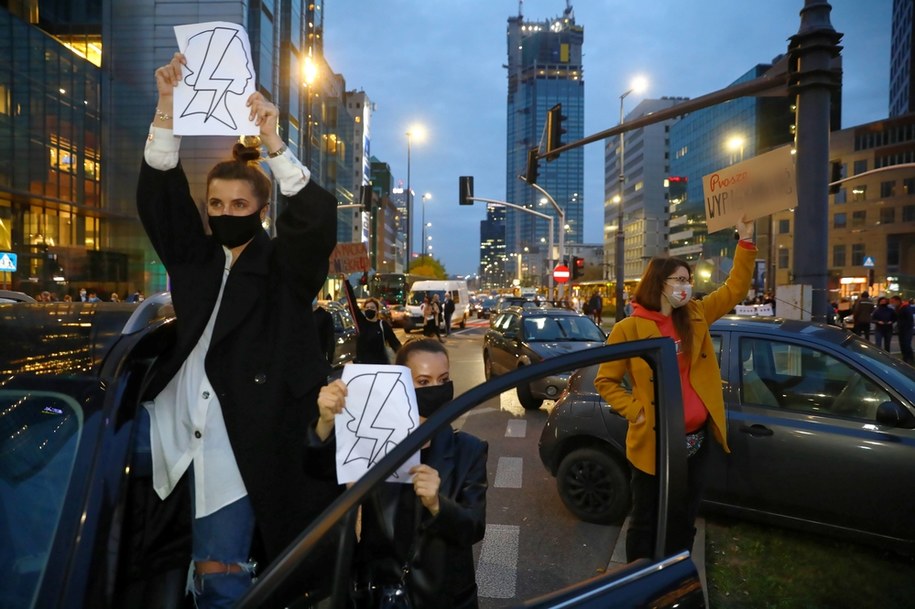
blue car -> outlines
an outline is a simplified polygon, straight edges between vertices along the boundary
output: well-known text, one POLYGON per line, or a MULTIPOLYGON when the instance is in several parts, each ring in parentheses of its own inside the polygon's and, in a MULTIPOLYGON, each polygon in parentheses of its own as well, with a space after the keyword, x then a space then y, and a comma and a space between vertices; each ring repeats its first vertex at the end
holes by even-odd
MULTIPOLYGON (((718 352, 727 412, 729 455, 714 442, 704 508, 763 522, 833 535, 906 553, 915 553, 915 439, 915 369, 847 331, 828 325, 793 320, 728 316, 711 325, 711 335, 718 352)), ((597 367, 579 369, 550 415, 539 442, 542 463, 556 477, 558 492, 566 507, 581 520, 603 523, 620 523, 629 509, 629 470, 625 455, 626 420, 604 402, 593 386, 597 367)))

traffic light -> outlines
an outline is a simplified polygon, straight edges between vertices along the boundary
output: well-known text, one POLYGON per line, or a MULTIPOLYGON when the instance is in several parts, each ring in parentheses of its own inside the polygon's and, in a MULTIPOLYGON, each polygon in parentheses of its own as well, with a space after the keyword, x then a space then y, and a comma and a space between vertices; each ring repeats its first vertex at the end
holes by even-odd
POLYGON ((581 257, 573 256, 572 259, 571 277, 573 280, 583 277, 584 273, 584 266, 585 260, 581 257))
POLYGON ((473 205, 473 176, 459 176, 459 205, 473 205))
POLYGON ((555 105, 549 109, 547 117, 546 128, 547 139, 546 148, 547 155, 545 157, 547 161, 552 161, 558 158, 559 154, 552 154, 554 150, 564 145, 562 141, 562 134, 567 132, 562 126, 562 122, 568 118, 561 113, 562 107, 561 103, 555 105))
POLYGON ((528 150, 527 165, 525 175, 525 180, 528 184, 532 184, 536 183, 539 173, 539 165, 537 156, 539 152, 539 147, 533 147, 528 150))
POLYGON ((361 185, 361 193, 360 202, 362 206, 364 211, 370 211, 372 206, 373 193, 371 185, 361 185))

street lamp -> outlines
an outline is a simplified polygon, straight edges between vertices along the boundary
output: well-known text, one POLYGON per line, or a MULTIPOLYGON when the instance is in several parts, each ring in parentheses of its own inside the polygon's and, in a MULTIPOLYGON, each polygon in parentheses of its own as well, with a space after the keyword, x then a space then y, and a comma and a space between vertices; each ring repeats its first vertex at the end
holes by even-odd
POLYGON ((738 134, 736 134, 729 137, 726 142, 726 147, 732 154, 731 163, 733 163, 733 153, 739 152, 739 161, 743 161, 744 154, 745 138, 738 134))
POLYGON ((311 48, 305 58, 302 71, 306 94, 306 118, 307 122, 306 127, 305 164, 311 171, 313 126, 312 107, 312 97, 313 95, 312 86, 317 76, 317 66, 311 54, 311 48))
POLYGON ((427 225, 425 219, 425 204, 427 200, 431 199, 432 195, 427 192, 422 195, 422 243, 428 245, 426 242, 426 231, 427 225))
POLYGON ((405 269, 409 271, 409 266, 411 255, 411 244, 412 222, 413 218, 412 211, 413 195, 411 187, 411 147, 413 136, 421 140, 424 135, 424 130, 422 126, 418 125, 413 125, 406 131, 407 143, 407 181, 406 204, 406 254, 405 269))
MULTIPOLYGON (((625 172, 624 162, 625 158, 625 132, 621 131, 619 135, 619 151, 618 216, 615 250, 616 300, 616 321, 622 320, 625 315, 623 303, 625 268, 625 250, 624 246, 625 238, 623 222, 624 222, 624 194, 625 172)), ((624 98, 634 92, 641 92, 647 85, 646 79, 638 77, 633 80, 630 88, 620 95, 619 122, 621 126, 624 121, 624 98)))

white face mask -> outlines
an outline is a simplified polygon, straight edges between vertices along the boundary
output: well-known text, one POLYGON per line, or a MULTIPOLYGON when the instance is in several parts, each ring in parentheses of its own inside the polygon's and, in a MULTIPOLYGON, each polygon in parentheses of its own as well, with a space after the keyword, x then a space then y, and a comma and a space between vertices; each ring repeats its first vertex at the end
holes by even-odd
POLYGON ((668 301, 673 308, 678 308, 688 303, 692 296, 692 285, 688 284, 672 284, 672 293, 664 292, 664 293, 668 301))

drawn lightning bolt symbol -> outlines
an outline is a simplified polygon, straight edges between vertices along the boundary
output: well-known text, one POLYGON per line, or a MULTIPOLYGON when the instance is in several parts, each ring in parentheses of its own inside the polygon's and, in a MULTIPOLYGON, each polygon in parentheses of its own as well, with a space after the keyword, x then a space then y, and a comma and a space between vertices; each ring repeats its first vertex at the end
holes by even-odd
POLYGON ((226 95, 235 80, 228 68, 223 68, 223 63, 229 51, 230 46, 238 34, 235 29, 217 27, 212 32, 198 76, 193 86, 195 93, 188 107, 189 114, 198 113, 204 109, 190 111, 198 106, 206 106, 204 122, 212 118, 224 123, 232 128, 236 128, 236 124, 226 104, 226 95), (209 103, 204 99, 198 99, 202 92, 211 92, 209 103), (228 76, 220 76, 223 70, 228 76))

